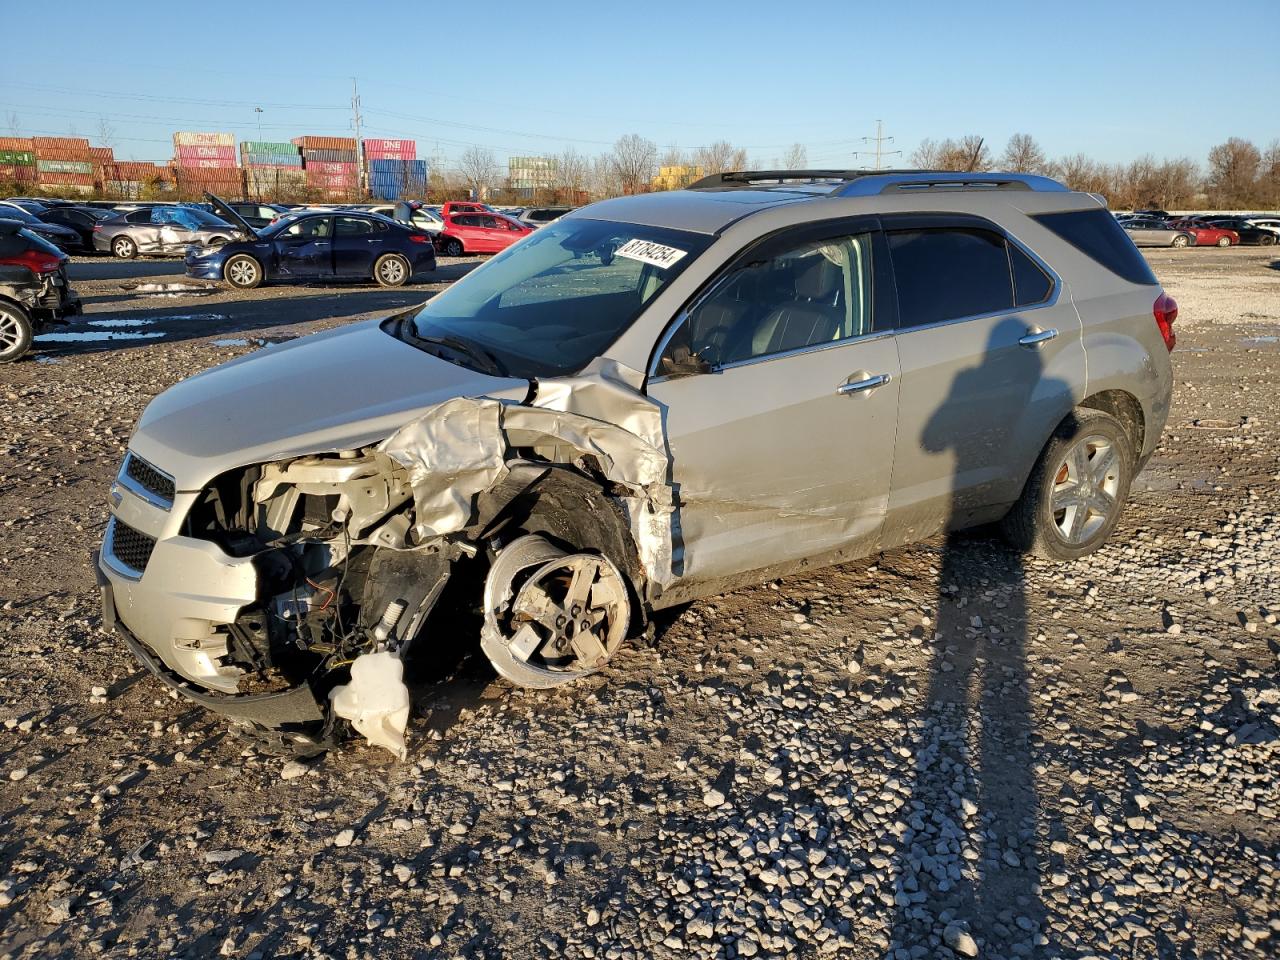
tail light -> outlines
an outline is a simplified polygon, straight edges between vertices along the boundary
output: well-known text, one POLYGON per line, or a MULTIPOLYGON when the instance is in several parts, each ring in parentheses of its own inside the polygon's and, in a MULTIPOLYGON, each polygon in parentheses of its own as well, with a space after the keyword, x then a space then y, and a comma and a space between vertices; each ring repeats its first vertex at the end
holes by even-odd
POLYGON ((27 250, 13 257, 0 258, 0 265, 19 266, 25 267, 37 274, 48 274, 56 272, 62 264, 62 258, 56 255, 39 250, 27 250))
POLYGON ((1153 306, 1153 315, 1167 348, 1171 353, 1176 343, 1176 335, 1173 330, 1172 326, 1178 314, 1178 306, 1175 300, 1166 293, 1162 291, 1153 306))
POLYGON ((431 243, 431 238, 429 234, 419 234, 416 233, 408 235, 411 242, 422 244, 426 243, 427 244, 431 243))
POLYGON ((101 225, 95 224, 92 229, 94 233, 100 232, 102 229, 101 225))

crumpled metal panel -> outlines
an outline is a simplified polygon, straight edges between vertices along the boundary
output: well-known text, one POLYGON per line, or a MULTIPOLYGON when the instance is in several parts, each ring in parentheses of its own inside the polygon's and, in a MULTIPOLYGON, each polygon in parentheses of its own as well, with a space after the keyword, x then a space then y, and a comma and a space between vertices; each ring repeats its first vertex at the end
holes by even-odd
POLYGON ((622 495, 644 570, 652 583, 665 586, 671 582, 671 531, 673 506, 661 408, 639 392, 644 377, 639 372, 608 358, 597 360, 580 375, 538 382, 537 397, 529 406, 487 397, 453 399, 441 403, 388 438, 378 448, 408 469, 414 493, 416 528, 420 536, 441 536, 459 531, 470 523, 475 496, 502 481, 514 448, 533 448, 552 461, 568 463, 589 457, 604 476, 629 493, 622 495))

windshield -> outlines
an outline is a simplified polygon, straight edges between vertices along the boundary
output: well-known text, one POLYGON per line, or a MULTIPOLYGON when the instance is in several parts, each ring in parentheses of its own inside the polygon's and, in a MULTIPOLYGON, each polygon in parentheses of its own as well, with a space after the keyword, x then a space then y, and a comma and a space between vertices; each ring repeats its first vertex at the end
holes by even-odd
POLYGON ((578 218, 563 220, 529 235, 431 300, 399 333, 407 341, 431 350, 433 342, 450 341, 456 354, 469 347, 462 362, 471 366, 479 356, 488 359, 489 372, 524 378, 556 376, 577 372, 598 356, 629 326, 647 304, 711 243, 710 236, 653 227, 578 218))

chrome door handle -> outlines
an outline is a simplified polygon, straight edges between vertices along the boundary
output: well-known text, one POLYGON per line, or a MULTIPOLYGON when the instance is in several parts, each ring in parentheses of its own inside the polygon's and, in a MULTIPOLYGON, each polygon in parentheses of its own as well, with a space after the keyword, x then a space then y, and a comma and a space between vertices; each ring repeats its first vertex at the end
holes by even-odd
POLYGON ((1020 345, 1028 347, 1033 347, 1056 338, 1059 334, 1058 329, 1039 330, 1033 329, 1026 335, 1022 337, 1018 341, 1020 345))
POLYGON ((836 393, 840 395, 848 395, 858 392, 873 389, 888 383, 891 379, 890 374, 879 374, 861 380, 843 383, 838 387, 836 393))

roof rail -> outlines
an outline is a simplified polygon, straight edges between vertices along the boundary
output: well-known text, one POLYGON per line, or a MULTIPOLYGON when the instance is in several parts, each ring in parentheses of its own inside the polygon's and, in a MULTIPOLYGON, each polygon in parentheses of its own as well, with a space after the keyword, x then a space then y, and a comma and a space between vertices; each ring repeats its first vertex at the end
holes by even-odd
POLYGON ((935 171, 883 171, 872 173, 839 186, 830 193, 834 196, 848 197, 931 190, 1004 190, 1050 192, 1066 192, 1067 188, 1060 183, 1047 177, 1020 173, 982 173, 935 171))
POLYGON ((937 189, 953 190, 984 189, 1023 190, 1043 192, 1062 192, 1068 190, 1063 185, 1047 177, 1020 173, 983 173, 923 170, 855 170, 815 169, 811 170, 783 170, 733 171, 710 175, 691 184, 687 189, 748 188, 755 185, 830 182, 834 185, 829 195, 842 197, 869 196, 890 193, 937 189))

